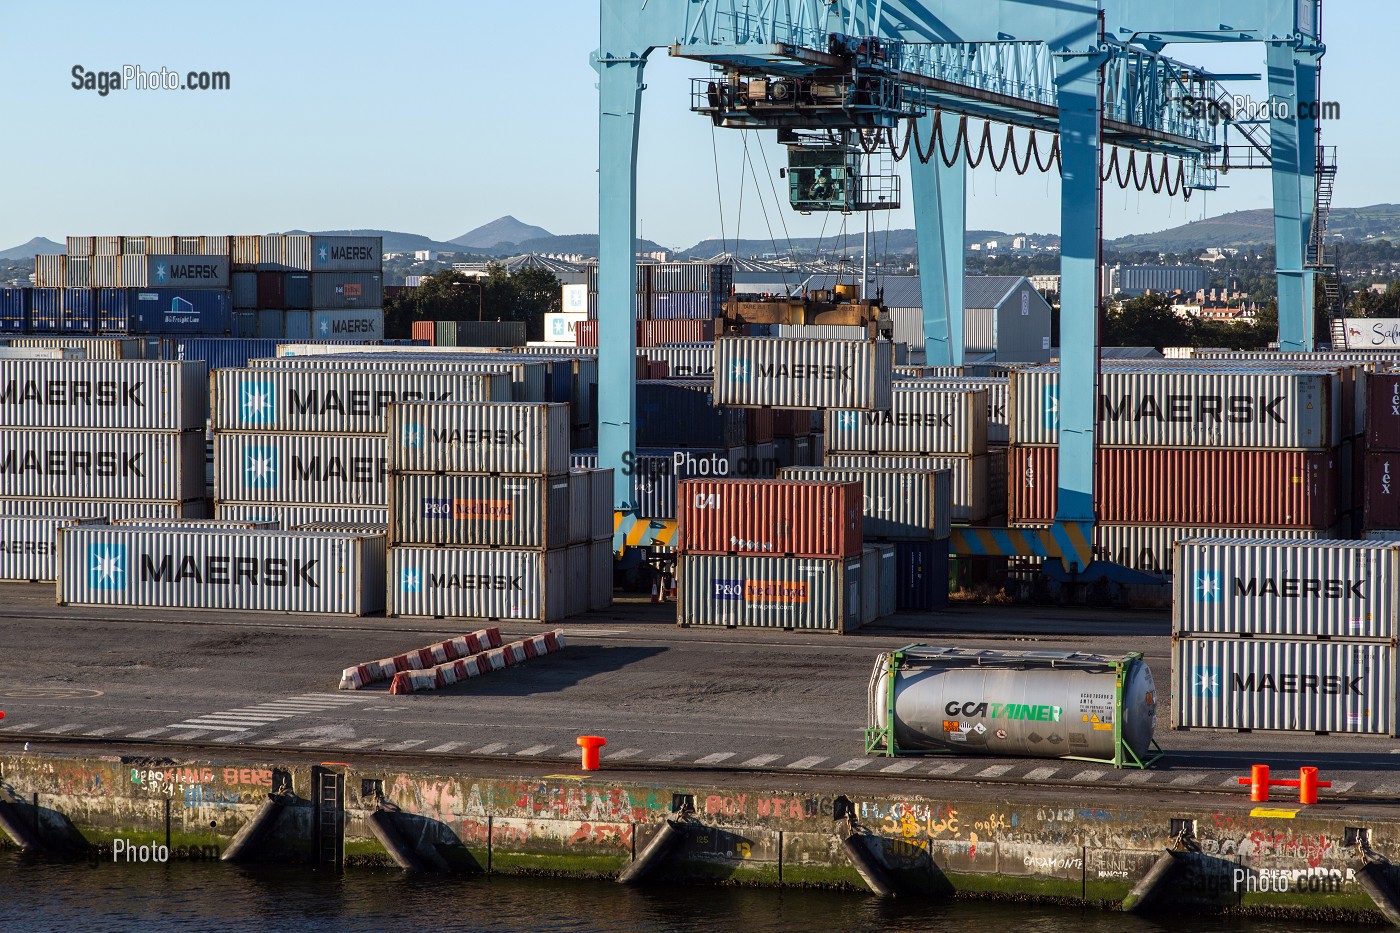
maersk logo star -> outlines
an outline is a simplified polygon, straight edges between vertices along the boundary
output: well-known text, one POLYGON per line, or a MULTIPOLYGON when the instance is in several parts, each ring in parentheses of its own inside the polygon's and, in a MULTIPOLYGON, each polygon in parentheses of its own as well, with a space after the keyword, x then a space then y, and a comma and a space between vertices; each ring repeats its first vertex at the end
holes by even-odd
POLYGON ((96 590, 121 590, 125 589, 126 563, 126 546, 119 544, 106 544, 94 543, 89 546, 89 588, 96 590))
POLYGON ((276 448, 264 447, 252 447, 245 452, 244 486, 255 488, 272 488, 278 486, 278 452, 276 448))
POLYGON ((328 261, 329 255, 327 246, 323 244, 318 249, 318 261, 324 263, 328 261))
POLYGON ((248 382, 243 384, 241 391, 241 418, 244 423, 265 424, 273 422, 275 415, 275 389, 271 383, 263 382, 248 382))
POLYGON ((422 448, 424 441, 424 430, 420 424, 412 423, 403 425, 402 440, 404 448, 416 449, 422 448))
POLYGON ((408 593, 420 593, 422 589, 422 573, 419 569, 404 568, 401 574, 401 591, 408 593))
POLYGON ((157 283, 162 283, 168 281, 169 277, 169 266, 165 263, 157 263, 155 266, 155 279, 157 283))
POLYGON ((1058 428, 1059 415, 1058 390, 1058 385, 1049 385, 1044 388, 1043 402, 1044 420, 1045 428, 1053 430, 1058 428))
POLYGON ((1209 699, 1218 697, 1220 692, 1220 675, 1219 668, 1214 666, 1198 665, 1193 668, 1192 683, 1193 696, 1197 698, 1209 699))
POLYGON ((1219 572, 1211 571, 1197 571, 1194 580, 1194 589, 1195 601, 1206 603, 1220 603, 1223 593, 1223 578, 1219 572))

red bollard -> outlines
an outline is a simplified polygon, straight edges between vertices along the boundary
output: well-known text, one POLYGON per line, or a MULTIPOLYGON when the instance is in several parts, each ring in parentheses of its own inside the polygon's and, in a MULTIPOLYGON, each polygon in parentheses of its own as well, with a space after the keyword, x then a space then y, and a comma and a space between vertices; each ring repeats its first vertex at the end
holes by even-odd
POLYGON ((598 736, 579 736, 576 740, 576 744, 580 746, 582 750, 581 768, 585 771, 595 771, 600 769, 600 753, 599 749, 607 744, 605 738, 598 736))
POLYGON ((1318 781, 1318 769, 1314 767, 1301 767, 1298 784, 1299 788, 1299 803, 1306 805, 1316 804, 1318 800, 1318 788, 1323 787, 1331 788, 1331 781, 1318 781))
POLYGON ((1260 803, 1269 801, 1270 775, 1269 766, 1257 764, 1251 766, 1251 777, 1237 777, 1238 784, 1250 786, 1250 801, 1260 803))

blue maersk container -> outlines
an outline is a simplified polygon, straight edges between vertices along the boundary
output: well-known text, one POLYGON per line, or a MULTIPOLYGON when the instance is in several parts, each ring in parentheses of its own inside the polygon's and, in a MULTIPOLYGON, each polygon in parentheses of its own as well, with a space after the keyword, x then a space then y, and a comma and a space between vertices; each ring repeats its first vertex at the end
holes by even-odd
POLYGON ((30 289, 19 287, 0 288, 0 333, 23 333, 27 331, 30 304, 30 289))
POLYGON ((56 333, 62 330, 64 289, 53 287, 31 288, 30 331, 36 333, 56 333))
POLYGON ((97 311, 96 290, 89 288, 64 288, 62 329, 64 333, 81 334, 92 334, 96 325, 97 311))

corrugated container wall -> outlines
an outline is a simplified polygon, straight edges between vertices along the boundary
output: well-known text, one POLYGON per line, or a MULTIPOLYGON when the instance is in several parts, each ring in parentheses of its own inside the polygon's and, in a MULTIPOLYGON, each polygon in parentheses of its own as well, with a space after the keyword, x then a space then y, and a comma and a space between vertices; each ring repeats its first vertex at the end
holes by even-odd
POLYGON ((735 408, 717 407, 709 382, 653 381, 637 381, 636 396, 636 441, 639 447, 682 448, 728 448, 745 446, 745 413, 735 408))
POLYGON ((385 543, 383 536, 360 536, 326 533, 244 530, 143 529, 136 526, 83 526, 59 530, 59 605, 101 605, 321 613, 364 615, 384 609, 385 543))
POLYGON ((145 344, 141 339, 112 337, 17 337, 8 340, 9 346, 17 348, 42 348, 77 349, 83 351, 83 358, 87 361, 129 361, 146 359, 145 344))
MULTIPOLYGON (((1261 450, 1104 449, 1099 450, 1095 497, 1100 521, 1133 524, 1154 522, 1249 527, 1330 528, 1337 523, 1336 487, 1337 461, 1331 453, 1261 450)), ((1008 458, 1008 515, 1011 523, 1048 523, 1054 519, 1057 490, 1057 449, 1048 447, 1012 448, 1008 458)))
POLYGON ((94 251, 96 255, 120 255, 122 251, 122 238, 118 236, 105 235, 107 236, 94 236, 94 251))
POLYGON ((803 557, 858 557, 862 552, 862 488, 858 482, 820 482, 692 479, 680 483, 677 546, 686 554, 767 554, 803 557))
POLYGON ((986 455, 974 457, 953 457, 848 454, 828 453, 824 455, 824 466, 831 468, 855 468, 889 470, 918 473, 930 473, 937 470, 951 471, 951 522, 976 523, 992 515, 1004 515, 1006 508, 1006 450, 993 450, 986 455))
POLYGON ((938 470, 926 473, 912 473, 901 470, 815 468, 794 468, 781 469, 780 477, 785 480, 812 482, 860 482, 863 488, 864 535, 867 540, 919 540, 946 538, 951 534, 952 474, 950 470, 938 470))
POLYGON ((1400 452, 1400 372, 1372 373, 1367 379, 1366 439, 1369 452, 1400 452))
POLYGON ((95 238, 91 236, 67 236, 66 241, 65 254, 71 257, 86 257, 94 255, 95 249, 95 238))
POLYGON ((861 617, 861 558, 815 559, 757 556, 681 555, 678 559, 679 598, 678 621, 681 626, 716 626, 763 627, 845 633, 859 628, 861 617))
MULTIPOLYGON (((933 378, 916 378, 919 384, 937 388, 982 389, 987 390, 987 443, 992 446, 1005 446, 1010 443, 1008 414, 1010 381, 1008 377, 956 378, 937 377, 933 378)), ((897 371, 902 367, 896 367, 896 379, 900 378, 897 371)), ((901 383, 895 382, 896 392, 901 383)), ((905 377, 913 380, 917 377, 905 377)))
POLYGON ((314 311, 312 317, 312 331, 316 338, 367 341, 383 340, 384 334, 384 313, 381 308, 368 308, 314 311))
POLYGON ((4 542, 0 550, 0 582, 51 582, 57 580, 58 573, 56 536, 58 528, 82 524, 106 524, 106 518, 40 518, 0 515, 0 541, 4 542))
POLYGON ((61 288, 67 285, 66 276, 67 259, 66 255, 35 255, 35 286, 39 288, 61 288))
POLYGON ((552 622, 588 609, 593 595, 582 582, 597 572, 594 548, 588 544, 548 551, 531 550, 394 547, 389 552, 387 615, 552 622))
POLYGON ((1258 730, 1393 736, 1396 724, 1396 648, 1383 644, 1354 644, 1320 641, 1284 641, 1253 639, 1184 638, 1173 641, 1172 729, 1258 730))
POLYGON ((1394 641, 1400 634, 1400 546, 1337 541, 1305 542, 1294 540, 1232 540, 1204 539, 1176 545, 1173 602, 1173 635, 1189 635, 1351 640, 1368 639, 1394 641))
POLYGON ((833 341, 769 338, 722 338, 715 342, 714 394, 716 404, 745 407, 836 408, 885 411, 891 407, 893 344, 887 341, 833 341))
POLYGON ((986 453, 988 440, 987 391, 937 388, 898 383, 892 392, 892 411, 831 410, 825 414, 825 448, 833 453, 852 452, 863 453, 892 452, 921 454, 945 454, 974 455, 986 453))
POLYGON ((345 272, 341 273, 317 273, 311 276, 311 308, 315 310, 354 308, 383 308, 383 286, 381 273, 345 272))
POLYGON ((448 475, 416 474, 392 474, 389 479, 390 540, 395 546, 405 544, 463 547, 557 548, 570 544, 569 508, 570 478, 468 474, 448 475))
POLYGON ((391 405, 387 411, 388 469, 397 472, 496 473, 558 475, 569 471, 569 409, 561 404, 496 403, 422 403, 408 402, 391 405))
POLYGON ((21 430, 11 429, 0 434, 0 497, 91 498, 183 501, 205 495, 205 436, 198 432, 173 433, 134 431, 87 431, 21 430))
MULTIPOLYGON (((1099 444, 1105 447, 1156 447, 1317 450, 1337 445, 1341 438, 1340 396, 1331 392, 1336 376, 1315 372, 1190 371, 1165 369, 1143 372, 1105 370, 1100 377, 1099 444)), ((1058 437, 1058 371, 1054 366, 1017 371, 1011 377, 1011 440, 1017 445, 1055 445, 1058 437)))
POLYGON ((210 413, 215 430, 312 431, 327 433, 382 434, 385 430, 384 410, 394 401, 510 401, 510 377, 504 374, 472 373, 408 373, 363 371, 249 370, 216 370, 211 377, 210 413))
POLYGON ((380 272, 383 262, 382 237, 348 236, 310 236, 311 272, 380 272))
POLYGON ((298 271, 307 272, 312 270, 311 239, 310 235, 282 235, 264 235, 259 238, 257 261, 257 271, 298 271))
POLYGON ((544 402, 547 396, 548 363, 541 361, 514 361, 505 355, 491 354, 473 355, 461 354, 434 356, 370 352, 372 353, 320 354, 312 356, 282 356, 249 360, 249 367, 260 370, 313 370, 336 371, 370 370, 384 372, 427 373, 505 373, 511 378, 512 400, 520 402, 544 402))
POLYGON ((0 514, 30 517, 68 517, 101 518, 113 521, 127 518, 202 519, 208 516, 208 499, 202 495, 198 498, 185 501, 146 501, 127 499, 113 500, 40 498, 0 499, 0 514))
MULTIPOLYGON (((1094 552, 1097 557, 1141 572, 1171 577, 1174 570, 1174 550, 1177 542, 1199 538, 1221 538, 1244 539, 1258 537, 1262 532, 1257 528, 1205 528, 1197 526, 1145 525, 1137 524, 1129 525, 1097 523, 1094 529, 1094 552)), ((1265 533, 1272 538, 1282 538, 1291 541, 1325 540, 1335 536, 1333 529, 1268 529, 1265 533)))
POLYGON ((386 438, 381 435, 280 434, 260 433, 219 433, 214 436, 215 496, 217 502, 249 502, 386 507, 386 438))
POLYGON ((216 520, 274 522, 278 528, 293 529, 306 524, 328 522, 345 523, 359 525, 382 525, 387 527, 388 517, 387 508, 256 503, 215 503, 216 520))
POLYGON ((53 360, 0 360, 0 425, 33 428, 75 428, 93 432, 111 429, 141 431, 171 431, 204 430, 208 412, 208 383, 203 362, 163 362, 155 361, 90 359, 81 361, 53 360))

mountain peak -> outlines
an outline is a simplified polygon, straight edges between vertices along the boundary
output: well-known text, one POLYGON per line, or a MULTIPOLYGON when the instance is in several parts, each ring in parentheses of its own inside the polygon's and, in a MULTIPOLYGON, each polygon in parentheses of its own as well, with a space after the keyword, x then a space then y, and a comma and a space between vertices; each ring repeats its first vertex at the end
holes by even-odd
POLYGON ((551 233, 543 228, 523 223, 513 216, 505 215, 451 240, 451 243, 472 249, 490 249, 503 244, 517 244, 525 241, 553 237, 551 233))
POLYGON ((41 236, 36 236, 26 243, 0 252, 0 259, 15 260, 21 260, 31 258, 38 254, 58 254, 66 252, 66 244, 58 243, 41 236))

